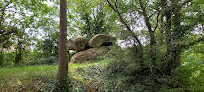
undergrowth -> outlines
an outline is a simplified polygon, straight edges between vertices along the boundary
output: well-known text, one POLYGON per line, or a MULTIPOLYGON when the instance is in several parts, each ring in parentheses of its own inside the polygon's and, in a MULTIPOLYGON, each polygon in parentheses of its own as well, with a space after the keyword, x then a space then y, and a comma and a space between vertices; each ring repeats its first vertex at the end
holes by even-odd
MULTIPOLYGON (((204 76, 204 54, 200 53, 185 51, 181 57, 181 65, 172 72, 172 76, 165 76, 158 79, 160 83, 153 81, 151 75, 150 70, 146 67, 142 67, 134 61, 134 58, 125 56, 126 54, 119 55, 119 54, 115 55, 114 58, 109 53, 109 58, 104 59, 94 63, 74 64, 69 65, 68 80, 67 85, 65 89, 59 89, 58 83, 56 77, 58 66, 54 65, 46 65, 42 66, 38 65, 34 66, 8 67, 0 68, 0 85, 1 91, 9 90, 14 91, 21 91, 44 92, 57 92, 61 91, 65 92, 69 90, 69 92, 203 92, 204 90, 204 80, 203 82, 204 76)), ((123 52, 117 51, 119 53, 123 52)))

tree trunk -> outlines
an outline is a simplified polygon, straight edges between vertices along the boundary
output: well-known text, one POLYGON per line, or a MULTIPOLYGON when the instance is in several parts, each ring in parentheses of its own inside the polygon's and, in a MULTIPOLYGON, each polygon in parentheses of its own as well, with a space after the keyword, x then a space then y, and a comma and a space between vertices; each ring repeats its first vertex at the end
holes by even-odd
POLYGON ((144 5, 143 7, 143 3, 142 0, 139 0, 139 3, 142 10, 142 14, 144 18, 145 22, 146 25, 149 31, 150 35, 150 48, 149 52, 150 56, 150 63, 151 61, 153 65, 156 66, 156 51, 157 47, 156 46, 155 35, 155 31, 152 30, 152 27, 148 16, 146 10, 144 5))
POLYGON ((15 65, 18 65, 22 60, 22 43, 19 39, 18 42, 16 50, 15 61, 15 65))
POLYGON ((0 66, 3 66, 4 59, 4 55, 3 52, 0 51, 0 66))
MULTIPOLYGON (((165 72, 166 73, 164 74, 171 75, 171 71, 175 69, 177 69, 175 68, 179 65, 180 59, 180 55, 182 48, 179 42, 177 41, 180 41, 180 37, 184 36, 183 35, 181 31, 182 31, 180 11, 180 7, 177 3, 179 2, 171 1, 172 5, 177 8, 172 10, 170 7, 167 8, 165 13, 166 19, 166 40, 167 50, 166 55, 164 59, 165 59, 165 62, 163 66, 166 66, 164 70, 163 68, 163 72, 165 72), (175 16, 172 16, 173 15, 175 16)), ((167 6, 167 2, 168 1, 164 0, 164 6, 167 6)))
POLYGON ((60 26, 59 41, 58 55, 59 59, 59 66, 57 76, 57 78, 59 82, 61 88, 64 88, 67 81, 68 67, 68 61, 66 48, 67 28, 67 23, 66 16, 67 18, 66 10, 67 6, 65 5, 67 4, 66 0, 60 0, 60 26))
POLYGON ((161 45, 164 44, 164 37, 165 39, 164 34, 164 30, 165 26, 163 18, 164 18, 164 14, 162 14, 160 18, 161 23, 160 24, 160 30, 159 28, 160 32, 159 30, 160 34, 160 37, 159 35, 160 40, 159 44, 161 45))

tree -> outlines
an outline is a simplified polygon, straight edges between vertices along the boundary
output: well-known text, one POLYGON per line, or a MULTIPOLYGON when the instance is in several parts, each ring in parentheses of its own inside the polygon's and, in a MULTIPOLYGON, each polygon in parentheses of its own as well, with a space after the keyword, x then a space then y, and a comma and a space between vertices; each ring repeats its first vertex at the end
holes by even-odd
POLYGON ((109 21, 109 19, 107 19, 107 10, 106 3, 102 0, 69 0, 68 5, 67 11, 69 12, 68 15, 69 20, 68 23, 68 35, 75 35, 79 36, 79 35, 87 37, 89 39, 95 35, 98 34, 103 33, 101 34, 106 34, 110 32, 112 24, 109 21))
MULTIPOLYGON (((16 46, 16 56, 14 62, 21 62, 25 58, 21 58, 25 55, 22 52, 23 45, 27 46, 31 44, 35 45, 36 40, 39 34, 39 33, 44 32, 49 30, 49 33, 53 33, 52 30, 58 28, 53 28, 56 26, 56 22, 57 21, 52 18, 55 17, 56 13, 56 9, 59 9, 55 6, 51 7, 44 3, 48 0, 3 0, 1 1, 0 2, 0 43, 1 50, 0 48, 0 53, 3 54, 3 49, 6 49, 12 46, 16 46), (41 30, 41 32, 38 31, 41 30), (26 35, 29 34, 31 35, 26 35)), ((31 46, 34 47, 35 49, 35 46, 31 46)), ((2 55, 0 55, 0 56, 4 56, 2 55)))
MULTIPOLYGON (((179 66, 180 62, 180 55, 183 49, 187 48, 203 40, 204 40, 202 33, 197 35, 196 38, 192 31, 203 31, 194 29, 199 25, 203 25, 203 15, 204 13, 201 7, 191 0, 161 0, 157 1, 153 0, 129 0, 126 3, 125 0, 106 0, 108 5, 117 15, 120 22, 126 29, 129 33, 131 37, 135 40, 135 44, 134 44, 136 48, 137 54, 136 58, 140 58, 138 62, 143 66, 145 61, 143 60, 148 60, 151 64, 150 66, 144 65, 149 68, 153 77, 157 81, 157 76, 171 75, 173 70, 179 66), (144 25, 145 23, 143 30, 135 31, 134 28, 137 24, 140 19, 144 25), (147 44, 143 45, 139 36, 144 34, 147 40, 147 44), (160 53, 158 48, 162 48, 161 47, 166 49, 160 53), (144 59, 144 52, 148 52, 146 56, 147 59, 144 59), (133 18, 136 17, 139 16, 141 18, 137 19, 133 18), (194 38, 194 41, 189 41, 194 38), (149 34, 145 34, 145 32, 149 34), (148 47, 148 49, 145 48, 148 47)), ((200 28, 203 29, 203 27, 200 28)))
POLYGON ((61 88, 64 88, 66 83, 68 70, 68 62, 66 46, 67 32, 67 21, 66 16, 67 18, 66 11, 67 10, 66 7, 67 9, 66 4, 67 4, 66 0, 60 0, 60 26, 59 41, 58 55, 59 59, 59 66, 57 76, 57 78, 59 82, 61 88))
POLYGON ((105 17, 106 15, 103 10, 103 6, 104 8, 103 4, 98 5, 94 10, 93 8, 93 11, 92 15, 90 14, 88 14, 88 12, 83 13, 85 11, 83 11, 81 15, 80 13, 81 16, 81 19, 85 21, 86 22, 82 25, 85 25, 80 29, 82 30, 81 34, 84 35, 86 35, 86 38, 91 39, 94 35, 103 33, 107 33, 107 30, 111 28, 110 27, 109 25, 106 25, 105 17), (91 17, 92 16, 94 17, 91 17))

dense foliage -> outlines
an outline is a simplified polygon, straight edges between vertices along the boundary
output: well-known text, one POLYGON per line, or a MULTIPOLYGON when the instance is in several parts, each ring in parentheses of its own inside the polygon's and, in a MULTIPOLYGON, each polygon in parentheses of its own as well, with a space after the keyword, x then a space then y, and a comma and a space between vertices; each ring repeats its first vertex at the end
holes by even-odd
POLYGON ((1 34, 0 43, 1 48, 0 55, 1 53, 0 58, 1 58, 0 62, 1 66, 14 65, 18 65, 19 63, 28 62, 28 61, 33 59, 34 58, 45 58, 42 56, 48 56, 48 51, 53 54, 49 54, 49 56, 57 56, 56 52, 57 54, 56 48, 58 44, 57 40, 58 38, 57 34, 57 30, 58 26, 55 24, 58 24, 56 18, 57 14, 56 13, 56 9, 57 11, 58 7, 54 5, 50 6, 46 4, 46 0, 4 0, 0 2, 0 12, 1 16, 0 23, 0 36, 1 34), (45 44, 49 46, 51 48, 46 48, 45 44), (38 39, 41 38, 43 37, 38 35, 44 35, 43 39, 38 39), (40 54, 35 57, 33 56, 36 54, 40 54), (47 41, 49 40, 50 42, 47 41))
MULTIPOLYGON (((188 91, 197 92, 203 90, 204 66, 203 67, 204 59, 204 4, 203 0, 67 0, 67 22, 67 27, 60 27, 67 29, 67 33, 59 33, 60 28, 59 26, 60 4, 59 0, 4 0, 0 2, 0 66, 3 67, 42 65, 58 65, 58 58, 62 56, 58 54, 59 44, 63 47, 66 40, 65 38, 70 38, 74 36, 83 36, 89 39, 97 34, 108 34, 117 38, 117 42, 113 45, 113 49, 105 56, 100 59, 99 63, 104 65, 94 65, 85 64, 85 67, 81 68, 79 67, 69 70, 70 81, 69 90, 76 91, 85 91, 95 89, 90 87, 92 85, 98 85, 94 91, 110 91, 114 92, 123 91, 136 91, 140 92, 149 91, 171 91, 188 91), (64 39, 59 40, 63 34, 64 35, 64 39), (75 77, 80 77, 80 79, 75 79, 75 77), (78 71, 74 73, 73 71, 78 71), (103 80, 104 82, 100 84, 103 80)), ((61 90, 56 87, 47 85, 44 87, 36 87, 44 90, 61 90)), ((58 82, 53 79, 48 77, 45 81, 48 84, 58 82)), ((39 79, 46 79, 46 77, 37 76, 35 81, 39 79)))

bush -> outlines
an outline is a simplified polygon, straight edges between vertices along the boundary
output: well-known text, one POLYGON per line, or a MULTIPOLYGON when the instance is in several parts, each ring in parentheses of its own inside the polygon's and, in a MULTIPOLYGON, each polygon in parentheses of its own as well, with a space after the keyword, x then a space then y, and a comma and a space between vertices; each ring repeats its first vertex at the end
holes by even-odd
POLYGON ((137 52, 136 54, 136 49, 137 48, 133 47, 122 49, 120 47, 116 46, 108 53, 107 58, 111 60, 107 67, 103 72, 102 74, 105 74, 104 79, 103 77, 104 84, 102 88, 103 91, 108 92, 148 92, 157 91, 159 88, 158 84, 153 80, 151 78, 150 74, 151 74, 150 70, 147 65, 150 65, 147 63, 145 63, 146 66, 141 67, 140 63, 138 63, 138 59, 136 58, 137 52))
POLYGON ((161 92, 163 92, 165 90, 167 92, 175 92, 173 91, 180 92, 184 92, 188 91, 193 92, 202 92, 204 89, 204 70, 204 54, 202 53, 200 53, 194 52, 194 49, 190 49, 183 52, 183 54, 181 56, 181 65, 174 71, 172 76, 169 79, 168 77, 168 82, 173 86, 169 87, 171 86, 164 86, 161 90, 161 92))
POLYGON ((176 73, 176 78, 180 83, 181 87, 186 88, 186 89, 194 92, 198 92, 204 90, 203 84, 204 86, 204 79, 203 81, 204 77, 204 55, 200 53, 192 53, 188 55, 184 54, 181 63, 182 61, 182 65, 181 66, 177 68, 176 73))
POLYGON ((3 59, 2 66, 13 66, 14 65, 15 57, 15 53, 13 52, 4 52, 3 55, 3 59))
POLYGON ((54 65, 58 64, 58 58, 53 56, 48 56, 50 57, 36 59, 31 60, 27 62, 25 62, 25 65, 43 65, 47 64, 50 65, 54 65))
POLYGON ((31 83, 35 83, 32 85, 34 85, 37 92, 68 92, 69 90, 68 85, 69 87, 69 83, 67 80, 67 82, 64 89, 61 89, 59 86, 59 84, 57 80, 53 78, 45 76, 40 75, 36 75, 32 81, 34 81, 31 83))

